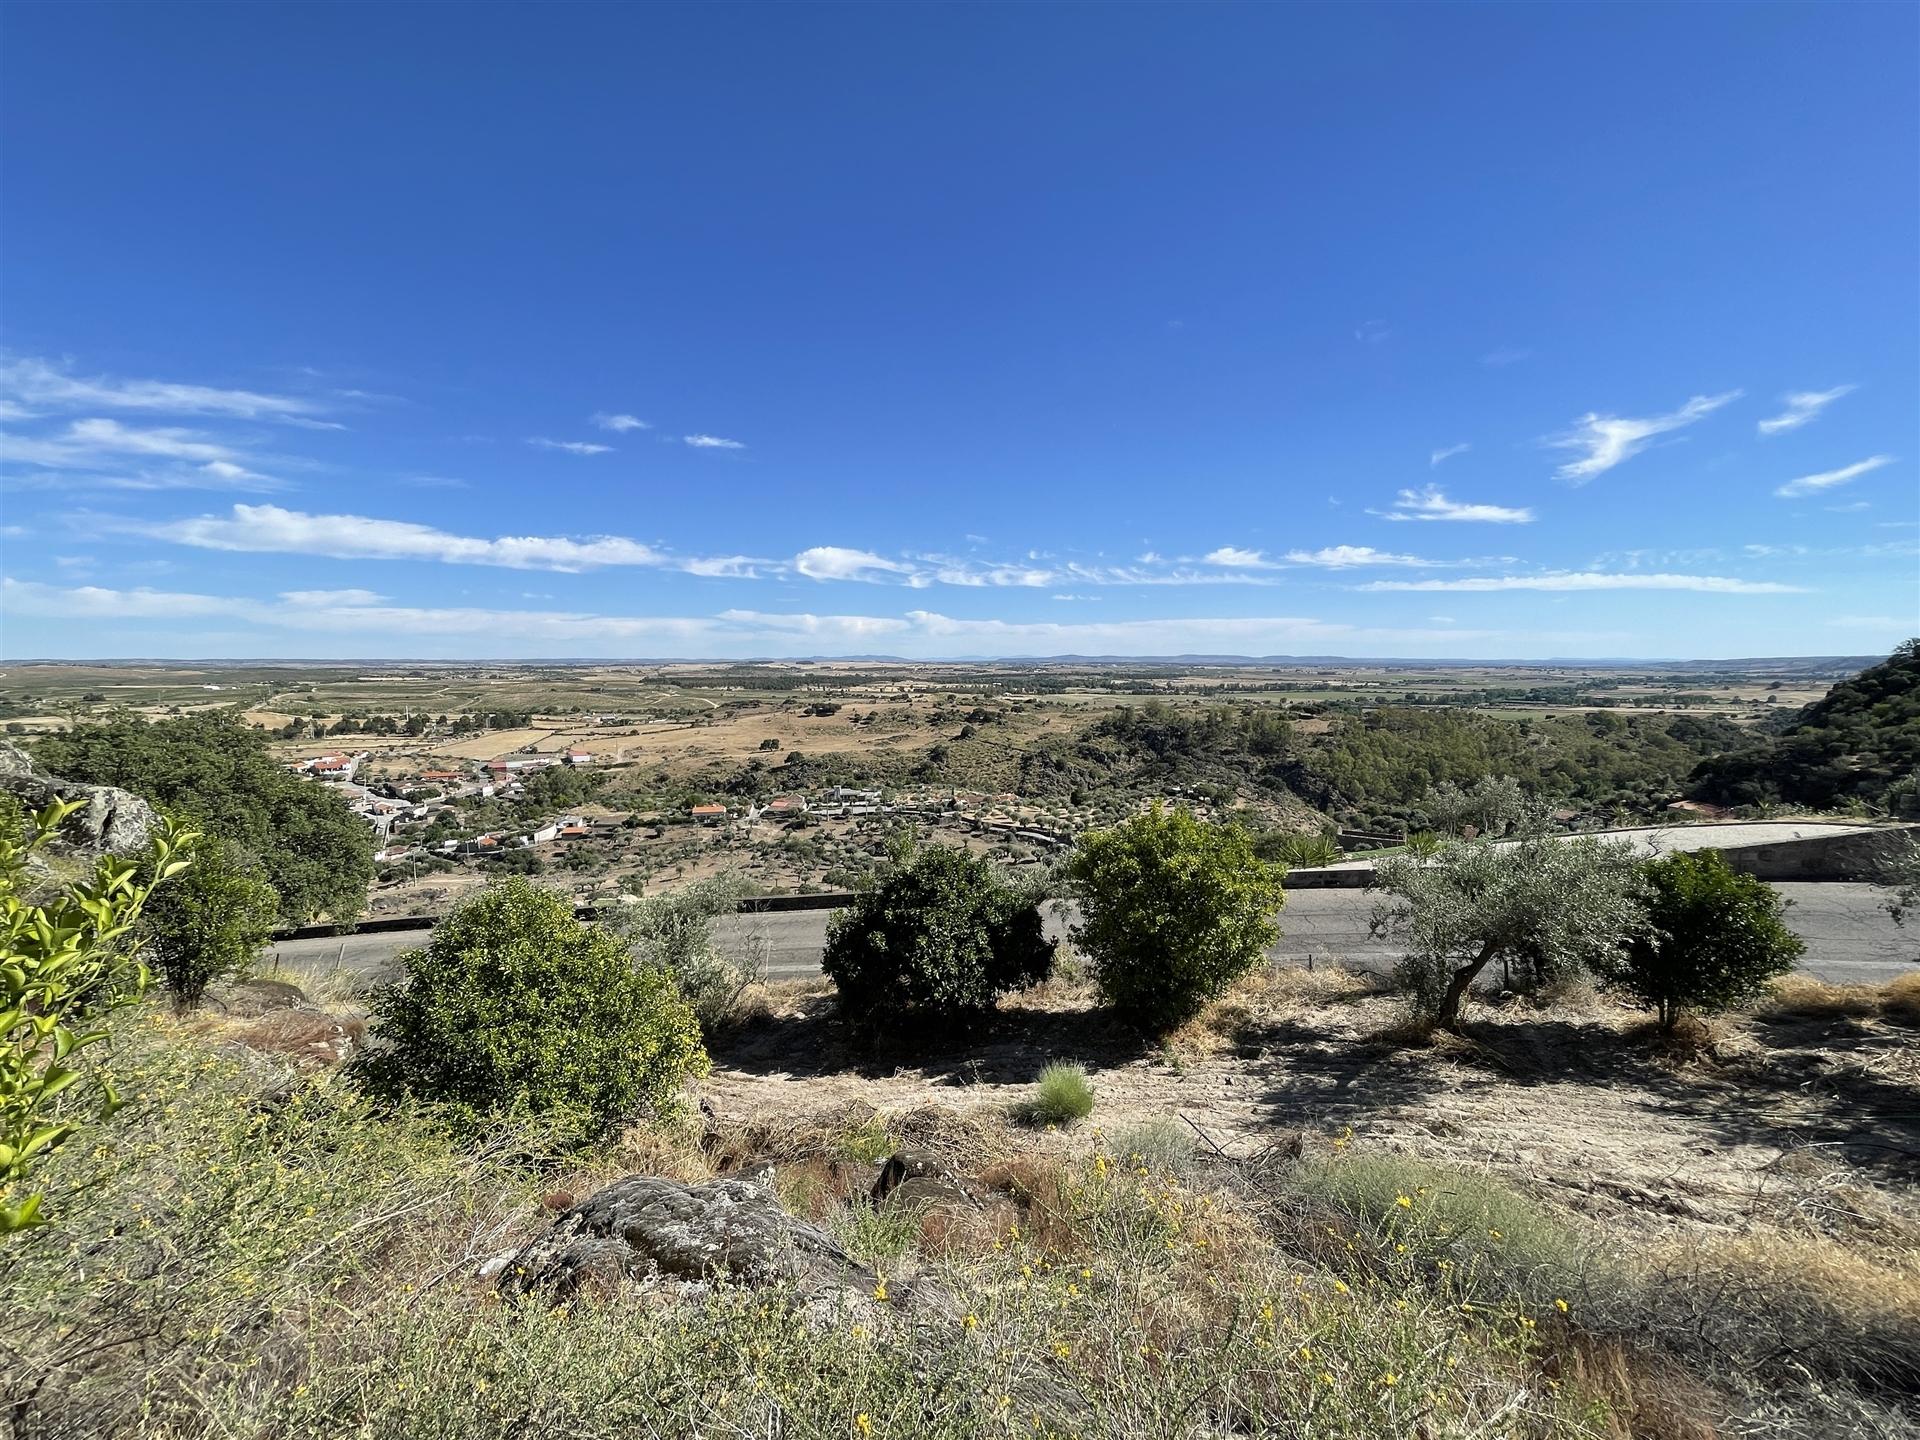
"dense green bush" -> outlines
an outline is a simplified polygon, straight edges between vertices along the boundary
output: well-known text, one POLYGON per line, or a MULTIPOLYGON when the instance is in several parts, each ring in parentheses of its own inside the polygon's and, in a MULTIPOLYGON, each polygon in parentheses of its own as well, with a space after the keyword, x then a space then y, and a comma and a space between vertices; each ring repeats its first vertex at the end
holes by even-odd
POLYGON ((404 979, 373 992, 374 1045, 354 1067, 365 1085, 377 1095, 407 1095, 447 1104, 467 1118, 496 1112, 568 1113, 585 1132, 602 1132, 641 1113, 675 1111, 682 1081, 708 1068, 696 1018, 666 969, 634 962, 621 938, 577 922, 568 899, 513 876, 461 904, 435 929, 428 947, 401 956, 404 979))
POLYGON ((1731 806, 1780 802, 1828 808, 1853 797, 1878 804, 1912 794, 1902 786, 1920 764, 1920 640, 1906 640, 1886 660, 1833 687, 1824 698, 1805 707, 1788 721, 1782 733, 1761 746, 1705 759, 1694 772, 1692 794, 1731 806))
POLYGON ((243 861, 227 843, 209 837, 198 849, 194 864, 171 884, 153 893, 143 911, 140 928, 152 966, 165 988, 182 1008, 198 1007, 211 981, 243 975, 272 936, 279 899, 259 868, 243 861))
POLYGON ((33 748, 34 761, 51 773, 76 781, 121 787, 189 818, 211 835, 234 843, 258 861, 279 898, 280 918, 287 925, 303 924, 321 915, 347 921, 361 913, 374 872, 372 831, 349 807, 338 790, 290 772, 268 752, 265 736, 223 712, 204 712, 147 723, 125 714, 40 738, 33 748))
POLYGON ((1157 807, 1115 828, 1084 835, 1067 864, 1067 881, 1080 903, 1082 920, 1073 930, 1073 942, 1087 955, 1102 997, 1132 1022, 1158 1034, 1183 1023, 1259 963, 1279 932, 1272 919, 1284 903, 1284 868, 1258 859, 1248 834, 1237 826, 1205 825, 1185 811, 1157 807))
POLYGON ((1649 886, 1647 928, 1627 945, 1613 981, 1657 1014, 1662 1029, 1671 1030, 1684 1009, 1713 1013, 1758 997, 1776 977, 1789 972, 1806 946, 1784 923, 1785 900, 1772 887, 1752 877, 1734 872, 1717 851, 1669 854, 1643 867, 1649 886))
POLYGON ((1050 973, 1054 952, 1043 931, 1036 895, 1010 882, 991 863, 956 848, 928 847, 905 857, 876 888, 862 895, 831 922, 823 966, 849 1012, 863 1019, 912 1014, 919 1019, 968 1022, 991 1010, 1001 994, 1037 983, 1050 973))

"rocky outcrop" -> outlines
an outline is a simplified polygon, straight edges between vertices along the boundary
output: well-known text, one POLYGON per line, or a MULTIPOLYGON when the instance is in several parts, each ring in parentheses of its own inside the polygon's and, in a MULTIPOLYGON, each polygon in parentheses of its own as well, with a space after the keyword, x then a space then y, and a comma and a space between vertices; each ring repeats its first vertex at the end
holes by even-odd
POLYGON ((14 797, 25 809, 37 811, 56 800, 84 802, 83 807, 62 824, 59 839, 64 846, 90 854, 110 853, 124 856, 144 850, 160 823, 160 817, 146 801, 124 790, 60 780, 39 769, 28 755, 12 744, 0 742, 0 790, 14 797))
POLYGON ((508 1294, 542 1292, 560 1300, 580 1295, 610 1295, 629 1283, 736 1284, 750 1286, 791 1285, 804 1303, 838 1304, 861 1299, 871 1304, 880 1277, 854 1260, 824 1229, 786 1214, 767 1185, 733 1177, 690 1184, 637 1174, 613 1183, 560 1215, 549 1231, 522 1248, 501 1269, 498 1284, 508 1294))

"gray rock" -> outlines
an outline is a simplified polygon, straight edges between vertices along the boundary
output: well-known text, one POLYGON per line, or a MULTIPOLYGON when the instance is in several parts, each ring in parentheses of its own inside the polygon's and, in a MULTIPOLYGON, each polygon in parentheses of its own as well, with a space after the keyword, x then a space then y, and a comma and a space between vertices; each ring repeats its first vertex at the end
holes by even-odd
POLYGON ((64 847, 91 854, 110 853, 124 856, 144 850, 160 823, 160 817, 146 801, 124 790, 61 780, 39 769, 27 754, 10 743, 0 742, 0 789, 14 796, 27 810, 38 810, 55 800, 83 800, 85 805, 62 825, 59 838, 64 847))
POLYGON ((876 1205, 886 1200, 893 1191, 909 1182, 920 1181, 937 1181, 965 1193, 970 1189, 964 1178, 950 1165, 928 1152, 902 1148, 882 1163, 870 1195, 876 1205))
POLYGON ((749 1286, 792 1285, 804 1303, 843 1302, 871 1297, 879 1278, 847 1254, 824 1229, 786 1214, 765 1184, 730 1178, 691 1184, 637 1174, 613 1183, 560 1215, 548 1232, 526 1245, 500 1273, 499 1286, 506 1294, 543 1292, 562 1300, 579 1294, 610 1293, 630 1282, 730 1283, 749 1286))

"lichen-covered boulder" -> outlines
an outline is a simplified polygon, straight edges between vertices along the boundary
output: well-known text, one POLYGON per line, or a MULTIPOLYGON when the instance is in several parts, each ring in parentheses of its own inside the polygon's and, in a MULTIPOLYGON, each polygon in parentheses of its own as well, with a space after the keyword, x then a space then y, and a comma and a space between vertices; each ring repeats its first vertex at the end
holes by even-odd
POLYGON ((144 799, 120 789, 59 780, 38 768, 27 754, 12 744, 0 742, 0 790, 12 795, 27 810, 39 810, 55 800, 83 800, 84 806, 62 824, 58 838, 65 846, 90 854, 128 855, 144 850, 161 822, 158 815, 144 799))
POLYGON ((786 1214, 767 1185, 732 1177, 691 1184, 637 1174, 613 1183, 559 1215, 549 1231, 523 1247, 500 1271, 498 1284, 506 1294, 544 1292, 559 1300, 582 1294, 608 1294, 629 1282, 668 1281, 755 1286, 791 1285, 804 1302, 871 1299, 880 1278, 851 1258, 824 1229, 786 1214))

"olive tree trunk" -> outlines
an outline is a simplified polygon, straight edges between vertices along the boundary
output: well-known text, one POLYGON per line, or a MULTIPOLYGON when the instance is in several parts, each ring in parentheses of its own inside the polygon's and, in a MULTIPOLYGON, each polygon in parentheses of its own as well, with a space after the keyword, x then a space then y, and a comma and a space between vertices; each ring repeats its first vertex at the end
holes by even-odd
POLYGON ((1439 1027, 1450 1030, 1458 1030, 1460 1011, 1465 997, 1472 983, 1491 960, 1494 953, 1494 942, 1488 941, 1472 961, 1454 971, 1441 1002, 1435 1021, 1439 1027))

